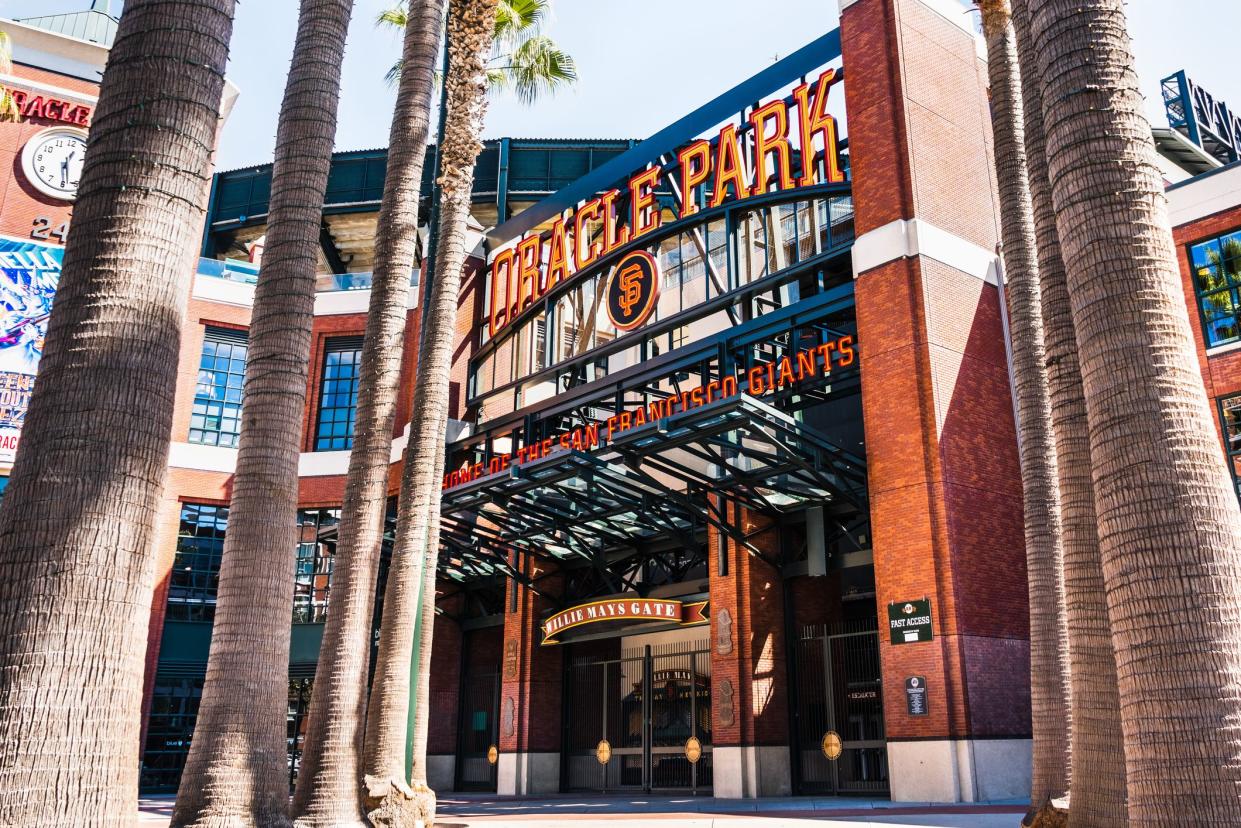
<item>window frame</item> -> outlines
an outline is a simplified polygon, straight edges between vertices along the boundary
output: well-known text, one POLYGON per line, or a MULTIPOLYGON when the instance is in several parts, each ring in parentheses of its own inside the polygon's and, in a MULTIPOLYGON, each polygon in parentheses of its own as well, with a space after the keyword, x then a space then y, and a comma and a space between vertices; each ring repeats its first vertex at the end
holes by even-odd
MULTIPOLYGON (((309 440, 311 452, 348 451, 352 448, 356 419, 358 387, 360 383, 361 354, 364 337, 360 334, 330 336, 324 339, 317 387, 314 427, 309 440), (328 391, 328 382, 342 382, 339 376, 329 376, 329 361, 333 354, 356 352, 355 373, 351 379, 352 389, 348 395, 353 401, 347 408, 336 405, 325 408, 324 402, 330 394, 334 396, 339 394, 338 390, 328 391), (325 410, 350 412, 346 419, 349 424, 345 435, 321 435, 325 410), (336 445, 337 441, 343 441, 344 445, 336 445), (323 445, 324 440, 328 441, 328 445, 323 445)), ((336 423, 335 417, 331 422, 336 423)))
POLYGON ((213 502, 181 501, 178 527, 164 615, 166 620, 191 622, 214 623, 214 613, 218 591, 218 579, 231 507, 224 503, 213 502), (206 586, 182 585, 177 584, 177 572, 191 571, 200 560, 204 561, 207 582, 206 586), (218 548, 213 551, 187 547, 184 553, 195 555, 194 563, 188 568, 183 565, 183 541, 218 541, 218 548), (192 511, 196 514, 194 534, 186 534, 187 513, 192 511), (207 530, 219 534, 206 535, 207 530), (214 579, 215 589, 209 586, 214 579))
POLYGON ((1220 267, 1223 286, 1204 292, 1199 285, 1198 269, 1194 257, 1194 249, 1214 242, 1219 243, 1225 238, 1241 232, 1241 225, 1185 243, 1184 250, 1193 294, 1193 298, 1201 328, 1204 347, 1209 351, 1215 348, 1231 345, 1241 342, 1241 278, 1234 284, 1230 283, 1222 271, 1224 266, 1221 260, 1220 267), (1232 317, 1237 334, 1213 343, 1211 337, 1211 321, 1205 312, 1204 301, 1206 297, 1229 292, 1233 303, 1232 317))
MULTIPOLYGON (((218 401, 213 397, 201 396, 199 390, 202 384, 197 378, 191 403, 190 420, 186 435, 186 441, 191 444, 238 449, 241 425, 241 409, 249 344, 247 330, 206 324, 199 354, 198 377, 207 369, 203 365, 208 344, 216 346, 226 345, 232 348, 240 345, 245 351, 242 357, 242 368, 240 375, 229 368, 225 368, 225 383, 222 389, 223 394, 218 401), (206 406, 219 403, 222 411, 217 418, 220 424, 227 420, 235 420, 237 424, 236 431, 226 431, 221 427, 211 428, 207 426, 208 413, 199 414, 196 410, 199 405, 206 406), (228 383, 233 376, 239 377, 240 386, 234 389, 228 383), (225 409, 235 405, 235 415, 231 417, 225 415, 225 409), (236 390, 237 398, 234 402, 227 399, 230 390, 236 390), (214 435, 214 443, 202 438, 207 435, 214 435), (225 436, 231 438, 227 444, 220 440, 225 436), (196 417, 201 419, 199 426, 194 425, 196 417)), ((218 357, 218 352, 212 352, 213 363, 218 357)), ((218 372, 214 365, 210 370, 213 375, 218 372)), ((230 364, 234 361, 231 352, 228 359, 230 364)), ((213 391, 218 387, 212 382, 213 391)))
POLYGON ((1241 392, 1237 392, 1219 396, 1216 400, 1217 415, 1219 419, 1221 433, 1226 462, 1239 499, 1241 501, 1241 474, 1238 470, 1238 463, 1241 463, 1241 392), (1230 401, 1236 401, 1238 413, 1237 423, 1238 427, 1237 431, 1238 445, 1234 448, 1229 431, 1228 408, 1226 404, 1230 401))

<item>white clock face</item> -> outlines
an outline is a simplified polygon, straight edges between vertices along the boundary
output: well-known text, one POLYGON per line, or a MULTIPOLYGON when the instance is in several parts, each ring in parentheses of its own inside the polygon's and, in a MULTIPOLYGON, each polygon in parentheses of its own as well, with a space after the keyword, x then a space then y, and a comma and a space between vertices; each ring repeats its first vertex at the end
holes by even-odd
POLYGON ((41 192, 59 199, 72 200, 76 195, 82 170, 86 146, 86 132, 78 129, 57 127, 43 131, 28 141, 23 150, 23 170, 32 185, 41 192))

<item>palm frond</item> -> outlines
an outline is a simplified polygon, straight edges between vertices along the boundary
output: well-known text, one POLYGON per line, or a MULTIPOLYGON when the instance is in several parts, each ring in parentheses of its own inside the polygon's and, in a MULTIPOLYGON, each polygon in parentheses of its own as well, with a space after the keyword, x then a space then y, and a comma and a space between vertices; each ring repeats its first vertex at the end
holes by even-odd
POLYGON ((0 73, 8 74, 13 71, 12 60, 12 42, 10 37, 6 32, 0 31, 0 73))
POLYGON ((396 86, 399 82, 403 66, 403 59, 397 59, 385 74, 384 79, 389 86, 396 86))
POLYGON ((398 2, 398 4, 390 8, 380 12, 377 16, 376 21, 376 26, 404 29, 408 21, 408 10, 405 2, 398 2))
POLYGON ((550 0, 499 0, 496 15, 493 33, 493 39, 501 51, 512 51, 528 38, 539 34, 550 10, 550 0))
POLYGON ((505 64, 494 68, 504 72, 519 101, 529 106, 543 94, 552 93, 575 82, 577 78, 576 66, 572 57, 557 47, 549 37, 540 35, 526 39, 507 58, 505 64))

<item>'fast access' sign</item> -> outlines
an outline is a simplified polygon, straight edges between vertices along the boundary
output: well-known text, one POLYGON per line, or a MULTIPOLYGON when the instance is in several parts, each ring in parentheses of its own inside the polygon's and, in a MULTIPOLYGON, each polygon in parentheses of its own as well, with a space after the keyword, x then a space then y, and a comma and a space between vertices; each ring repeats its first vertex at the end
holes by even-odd
POLYGON ((929 641, 933 639, 931 614, 929 597, 918 600, 888 603, 888 612, 891 644, 896 645, 929 641))

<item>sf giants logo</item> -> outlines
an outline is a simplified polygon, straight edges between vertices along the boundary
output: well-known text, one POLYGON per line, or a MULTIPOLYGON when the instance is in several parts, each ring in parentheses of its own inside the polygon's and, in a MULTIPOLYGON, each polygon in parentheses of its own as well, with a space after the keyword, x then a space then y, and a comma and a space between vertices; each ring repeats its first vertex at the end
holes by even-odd
POLYGON ((626 266, 618 275, 620 283, 620 296, 618 301, 624 315, 631 315, 634 308, 642 297, 642 282, 643 266, 636 262, 626 266))
POLYGON ((634 251, 624 257, 617 265, 610 280, 607 295, 607 307, 609 316, 614 325, 621 331, 631 330, 642 324, 654 309, 658 293, 659 281, 659 270, 656 258, 644 251, 634 251))

